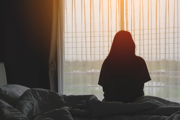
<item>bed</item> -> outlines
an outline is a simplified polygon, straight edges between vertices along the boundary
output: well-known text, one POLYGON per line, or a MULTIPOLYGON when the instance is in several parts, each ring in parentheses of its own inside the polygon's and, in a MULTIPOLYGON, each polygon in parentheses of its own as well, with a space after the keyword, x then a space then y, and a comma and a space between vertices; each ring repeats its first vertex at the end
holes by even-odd
POLYGON ((30 88, 23 86, 14 84, 5 85, 0 87, 0 120, 180 120, 180 103, 172 102, 158 97, 152 96, 145 96, 138 98, 135 102, 131 103, 111 102, 105 102, 101 101, 94 95, 63 95, 49 90, 37 88, 30 88))

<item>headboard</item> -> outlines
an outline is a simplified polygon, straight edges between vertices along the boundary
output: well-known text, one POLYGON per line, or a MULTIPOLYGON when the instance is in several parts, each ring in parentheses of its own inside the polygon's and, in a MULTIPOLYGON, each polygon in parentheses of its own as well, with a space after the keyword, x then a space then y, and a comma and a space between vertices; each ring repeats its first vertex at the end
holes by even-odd
POLYGON ((4 64, 3 62, 0 62, 0 86, 8 84, 7 83, 6 74, 4 64))

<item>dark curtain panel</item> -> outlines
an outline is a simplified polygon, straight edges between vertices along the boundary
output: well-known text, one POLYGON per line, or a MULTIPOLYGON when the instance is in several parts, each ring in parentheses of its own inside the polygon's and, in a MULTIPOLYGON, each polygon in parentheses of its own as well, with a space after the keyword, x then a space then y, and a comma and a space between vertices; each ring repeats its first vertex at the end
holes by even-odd
POLYGON ((64 51, 64 38, 65 32, 64 34, 65 26, 65 6, 65 0, 53 0, 53 11, 52 24, 52 28, 51 45, 50 49, 49 64, 49 70, 50 86, 51 90, 56 91, 57 91, 62 94, 63 94, 63 69, 64 51))
POLYGON ((5 6, 4 5, 5 1, 4 0, 0 2, 1 6, 0 4, 0 17, 1 15, 0 24, 0 62, 4 62, 5 49, 4 45, 5 47, 5 6))
POLYGON ((50 44, 51 40, 52 20, 52 0, 6 0, 5 7, 6 18, 5 41, 5 66, 7 77, 7 84, 19 84, 24 85, 30 87, 36 87, 50 89, 49 76, 48 72, 49 70, 48 66, 49 58, 50 44))

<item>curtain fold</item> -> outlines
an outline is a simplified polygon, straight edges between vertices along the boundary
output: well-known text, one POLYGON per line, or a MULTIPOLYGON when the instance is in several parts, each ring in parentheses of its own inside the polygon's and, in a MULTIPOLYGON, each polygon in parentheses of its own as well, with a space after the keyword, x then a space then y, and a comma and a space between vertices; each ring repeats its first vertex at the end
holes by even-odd
POLYGON ((49 65, 49 71, 50 89, 57 92, 58 92, 62 94, 63 92, 63 69, 64 49, 64 43, 63 45, 64 39, 64 23, 65 25, 64 18, 65 17, 64 14, 65 10, 63 9, 65 8, 64 4, 64 0, 53 0, 53 18, 52 27, 51 44, 50 50, 49 65))
POLYGON ((57 92, 58 90, 58 80, 57 77, 58 79, 57 75, 58 77, 57 72, 57 49, 58 33, 58 7, 59 7, 58 4, 58 0, 53 0, 53 9, 52 22, 52 26, 51 41, 50 49, 49 62, 49 75, 50 85, 50 89, 57 92))

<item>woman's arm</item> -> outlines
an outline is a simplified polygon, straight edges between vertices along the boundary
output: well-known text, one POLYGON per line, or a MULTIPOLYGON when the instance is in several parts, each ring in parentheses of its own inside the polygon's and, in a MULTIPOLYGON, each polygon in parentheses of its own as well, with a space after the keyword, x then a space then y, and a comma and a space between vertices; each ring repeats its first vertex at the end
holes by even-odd
POLYGON ((149 72, 145 61, 142 57, 140 60, 140 78, 143 83, 147 82, 151 80, 151 78, 149 74, 149 72))
POLYGON ((107 68, 105 68, 105 64, 103 62, 100 73, 99 78, 98 84, 103 87, 103 91, 105 92, 106 91, 107 81, 109 78, 109 74, 107 70, 107 68))

